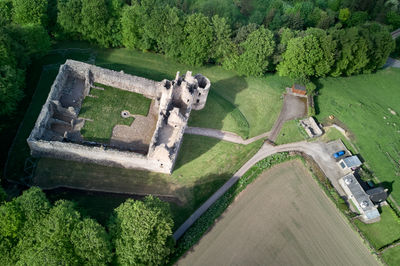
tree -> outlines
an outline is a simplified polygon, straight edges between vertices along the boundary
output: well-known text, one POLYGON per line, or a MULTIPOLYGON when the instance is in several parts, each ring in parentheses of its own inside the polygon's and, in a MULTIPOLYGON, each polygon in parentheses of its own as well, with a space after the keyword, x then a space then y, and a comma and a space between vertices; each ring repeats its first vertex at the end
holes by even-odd
POLYGON ((0 21, 2 18, 4 22, 9 23, 11 22, 12 18, 12 0, 0 0, 0 21))
POLYGON ((122 39, 122 43, 125 47, 130 48, 138 48, 140 39, 141 39, 141 32, 140 18, 137 13, 137 9, 138 7, 137 5, 133 5, 131 6, 126 6, 123 10, 121 19, 122 39))
POLYGON ((283 76, 287 76, 298 81, 305 83, 312 77, 322 77, 329 73, 334 62, 333 54, 334 54, 335 45, 323 30, 313 29, 308 31, 304 37, 298 37, 290 40, 288 44, 287 49, 283 55, 283 59, 277 67, 279 75, 283 76))
POLYGON ((350 75, 362 73, 369 61, 368 54, 367 56, 368 47, 367 40, 360 35, 358 28, 353 27, 353 28, 339 30, 335 30, 331 33, 332 37, 336 40, 338 45, 335 58, 336 58, 334 66, 332 67, 332 71, 331 75, 335 77, 342 75, 350 76, 350 75))
POLYGON ((388 57, 395 47, 395 42, 392 38, 390 33, 387 28, 377 23, 373 23, 362 26, 360 30, 362 35, 368 42, 368 50, 367 54, 369 59, 369 61, 365 69, 364 68, 364 73, 370 73, 382 67, 386 62, 388 57))
POLYGON ((160 20, 156 22, 157 26, 158 24, 159 32, 156 39, 157 46, 157 50, 171 57, 180 57, 182 47, 184 40, 183 28, 184 14, 180 10, 174 7, 172 8, 168 6, 162 8, 163 12, 159 12, 160 16, 152 15, 160 20))
POLYGON ((58 11, 57 22, 63 30, 64 32, 73 37, 77 37, 80 34, 82 26, 82 18, 81 14, 82 4, 82 0, 58 0, 58 11))
POLYGON ((345 22, 350 18, 351 14, 349 9, 347 8, 342 8, 344 9, 340 9, 339 13, 339 17, 338 17, 341 22, 345 22))
POLYGON ((185 39, 182 48, 182 53, 181 57, 182 61, 191 65, 200 66, 209 61, 211 55, 210 51, 213 38, 213 30, 208 17, 205 16, 199 13, 195 13, 189 16, 188 16, 184 27, 184 31, 185 39))
POLYGON ((233 44, 231 38, 231 28, 227 23, 225 18, 221 18, 217 15, 212 17, 213 37, 212 49, 212 53, 211 57, 213 58, 215 62, 221 64, 227 56, 231 53, 233 48, 233 44))
POLYGON ((96 42, 105 47, 110 47, 110 35, 108 29, 109 16, 107 6, 105 0, 82 0, 81 19, 81 27, 80 31, 85 39, 96 42))
POLYGON ((81 259, 81 263, 87 265, 106 265, 111 262, 112 256, 111 247, 111 243, 108 235, 104 228, 96 222, 94 220, 86 218, 78 223, 76 225, 72 231, 71 236, 71 241, 74 247, 74 251, 81 259))
POLYGON ((114 210, 114 215, 110 222, 110 230, 115 248, 117 263, 123 265, 158 265, 166 263, 167 256, 171 253, 173 244, 172 237, 173 220, 172 220, 168 204, 161 201, 157 198, 149 196, 142 201, 136 201, 129 199, 114 210))
POLYGON ((43 25, 46 25, 47 21, 47 10, 48 0, 13 0, 13 21, 18 24, 24 24, 35 23, 43 25))
POLYGON ((247 40, 239 45, 243 48, 243 53, 239 56, 237 66, 236 68, 239 73, 246 75, 250 75, 259 76, 263 74, 267 71, 270 64, 275 47, 275 42, 273 37, 273 33, 269 30, 265 29, 263 25, 260 28, 253 32, 248 36, 247 40))

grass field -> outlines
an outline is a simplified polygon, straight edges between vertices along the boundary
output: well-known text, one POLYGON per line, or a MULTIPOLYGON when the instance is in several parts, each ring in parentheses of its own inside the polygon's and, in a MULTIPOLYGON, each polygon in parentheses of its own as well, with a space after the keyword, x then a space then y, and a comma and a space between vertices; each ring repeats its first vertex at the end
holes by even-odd
MULTIPOLYGON (((67 43, 57 46, 55 51, 41 60, 35 68, 44 68, 30 106, 22 124, 9 158, 7 178, 18 181, 27 174, 24 170, 24 164, 29 155, 29 149, 26 143, 26 139, 31 131, 56 75, 59 66, 68 58, 84 61, 93 60, 97 65, 156 80, 173 79, 177 71, 191 70, 195 73, 202 73, 211 80, 212 86, 206 106, 203 111, 193 111, 188 125, 221 129, 234 132, 246 138, 270 130, 279 113, 282 103, 280 96, 286 86, 290 85, 290 80, 273 75, 263 78, 244 78, 231 71, 227 71, 217 66, 208 66, 195 68, 183 65, 163 56, 124 49, 112 49, 104 50, 91 47, 84 43, 67 43)), ((181 222, 235 172, 260 147, 261 141, 248 146, 237 145, 199 136, 185 136, 173 176, 153 175, 143 171, 123 171, 123 169, 106 168, 99 166, 44 159, 39 161, 36 171, 36 180, 45 187, 56 186, 63 182, 71 187, 82 186, 91 190, 96 186, 105 186, 111 190, 131 189, 131 192, 142 193, 168 194, 173 191, 184 204, 173 206, 177 225, 181 222), (128 189, 123 181, 132 186, 128 189)), ((86 195, 73 196, 88 209, 92 208, 90 201, 81 200, 86 195)), ((90 212, 104 220, 104 212, 96 211, 90 212)), ((108 201, 108 196, 98 196, 98 201, 108 201)), ((109 136, 108 130, 104 130, 104 134, 109 136)), ((81 110, 86 115, 89 111, 81 110)))
POLYGON ((400 265, 400 246, 396 246, 385 251, 382 255, 383 258, 387 265, 392 266, 396 266, 400 265))
POLYGON ((371 224, 365 224, 358 220, 354 220, 357 226, 363 233, 374 247, 378 250, 390 244, 395 241, 400 239, 400 219, 396 215, 394 211, 388 206, 383 206, 381 212, 381 221, 371 224))
POLYGON ((188 254, 179 261, 177 265, 228 265, 232 264, 243 265, 378 265, 377 260, 372 256, 360 237, 350 226, 347 221, 321 189, 300 161, 296 160, 278 165, 263 173, 254 183, 249 185, 216 223, 212 228, 188 254))
POLYGON ((314 140, 319 140, 325 142, 327 142, 335 140, 340 139, 346 147, 352 154, 356 154, 358 153, 353 144, 338 130, 335 128, 331 127, 327 129, 326 129, 325 133, 319 138, 318 138, 314 140))
POLYGON ((345 78, 328 78, 320 81, 320 89, 316 104, 319 111, 318 117, 319 121, 326 122, 329 115, 333 115, 343 123, 344 123, 354 136, 353 142, 360 153, 362 158, 386 188, 393 192, 391 194, 398 203, 400 202, 400 98, 400 92, 399 88, 400 80, 400 69, 395 69, 389 68, 376 73, 356 76, 345 78))
MULTIPOLYGON (((61 184, 68 187, 90 189, 143 195, 148 194, 154 194, 169 198, 174 204, 173 209, 176 226, 182 222, 213 193, 224 183, 258 150, 263 142, 259 141, 246 146, 220 141, 206 137, 190 135, 185 135, 173 174, 169 175, 144 171, 108 167, 97 165, 51 159, 40 159, 35 174, 35 183, 45 188, 52 188, 57 187, 61 184)), ((85 202, 78 194, 77 198, 82 202, 82 208, 92 209, 91 201, 85 202)), ((97 218, 105 220, 104 214, 100 210, 91 212, 97 218)), ((103 193, 103 200, 107 202, 108 198, 103 193)))
POLYGON ((105 88, 102 90, 92 88, 90 92, 91 97, 85 97, 80 111, 79 116, 93 120, 94 121, 85 121, 85 124, 81 131, 81 133, 85 139, 98 142, 109 143, 112 133, 112 131, 115 125, 131 125, 134 119, 133 117, 125 118, 121 118, 121 111, 125 110, 129 111, 131 115, 147 115, 150 107, 151 99, 144 97, 143 95, 122 90, 101 84, 94 84, 98 87, 105 88))
POLYGON ((305 140, 308 138, 307 134, 301 125, 300 125, 298 120, 291 120, 286 122, 285 122, 275 142, 278 145, 294 142, 305 140))

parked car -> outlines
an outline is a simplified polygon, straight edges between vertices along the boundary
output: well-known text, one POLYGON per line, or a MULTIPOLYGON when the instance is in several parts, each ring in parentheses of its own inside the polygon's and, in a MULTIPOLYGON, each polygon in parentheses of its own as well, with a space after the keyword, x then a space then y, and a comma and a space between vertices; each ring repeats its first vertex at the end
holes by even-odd
POLYGON ((346 151, 342 150, 340 151, 339 151, 333 154, 333 157, 336 159, 344 155, 346 153, 344 152, 346 151))

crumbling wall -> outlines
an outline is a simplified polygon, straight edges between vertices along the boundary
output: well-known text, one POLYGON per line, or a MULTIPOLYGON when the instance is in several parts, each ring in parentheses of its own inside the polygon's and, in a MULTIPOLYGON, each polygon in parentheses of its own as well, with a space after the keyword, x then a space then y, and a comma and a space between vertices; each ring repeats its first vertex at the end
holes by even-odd
POLYGON ((89 78, 88 82, 92 85, 94 83, 100 83, 109 86, 128 91, 137 93, 142 94, 149 97, 156 97, 160 95, 160 91, 162 86, 163 86, 163 82, 159 82, 140 77, 127 74, 121 71, 119 72, 112 70, 106 69, 85 63, 77 61, 71 60, 67 60, 66 63, 68 65, 76 72, 83 76, 89 78))
MULTIPOLYGON (((179 71, 174 81, 165 80, 158 82, 102 68, 72 60, 67 60, 65 64, 61 66, 58 74, 53 84, 47 100, 27 141, 33 156, 40 157, 52 157, 61 159, 95 163, 110 166, 141 169, 164 173, 171 173, 177 158, 192 107, 198 110, 204 107, 210 87, 210 83, 208 79, 199 74, 193 77, 191 72, 187 72, 185 76, 179 76, 179 71), (94 82, 132 92, 139 93, 152 98, 159 102, 159 114, 155 130, 149 145, 149 152, 146 156, 130 151, 124 151, 84 141, 74 144, 67 134, 61 134, 63 130, 73 128, 83 99, 89 94, 94 82), (81 93, 78 98, 68 98, 67 104, 73 102, 75 106, 63 106, 60 97, 68 90, 81 93), (67 83, 69 76, 80 80, 80 86, 75 86, 75 81, 67 83), (54 140, 52 129, 59 133, 54 140), (56 117, 53 116, 56 111, 56 117)), ((79 139, 80 134, 79 129, 74 129, 79 136, 73 140, 79 139)))
POLYGON ((159 167, 159 163, 155 160, 150 159, 143 155, 136 153, 123 151, 102 147, 95 147, 82 145, 74 143, 69 143, 56 141, 28 140, 28 144, 31 150, 32 156, 37 157, 48 157, 66 160, 71 160, 81 162, 94 163, 107 166, 137 169, 166 173, 170 173, 170 169, 167 167, 163 168, 159 167))

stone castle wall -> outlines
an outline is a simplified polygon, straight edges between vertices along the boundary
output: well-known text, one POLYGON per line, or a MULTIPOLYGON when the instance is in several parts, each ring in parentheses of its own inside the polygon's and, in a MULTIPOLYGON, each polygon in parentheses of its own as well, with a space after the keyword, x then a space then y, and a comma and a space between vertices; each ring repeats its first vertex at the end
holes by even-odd
MULTIPOLYGON (((32 155, 36 157, 52 157, 61 159, 95 163, 110 166, 140 169, 164 173, 171 173, 173 169, 182 142, 183 136, 192 108, 198 110, 204 107, 210 86, 209 80, 201 75, 192 76, 190 71, 184 76, 179 76, 179 71, 174 81, 165 80, 158 82, 120 72, 105 69, 77 61, 67 60, 65 64, 60 67, 60 71, 53 84, 47 100, 27 141, 31 149, 32 155), (69 139, 65 139, 66 134, 55 139, 51 139, 51 123, 58 120, 53 118, 54 110, 64 110, 70 118, 70 113, 75 114, 71 122, 71 126, 76 121, 83 98, 88 95, 94 83, 98 83, 141 94, 156 99, 159 104, 159 115, 156 127, 150 143, 147 156, 133 152, 123 151, 96 143, 75 143, 69 139), (77 103, 74 102, 74 107, 60 106, 59 102, 62 94, 69 90, 73 91, 73 87, 68 89, 67 80, 72 77, 82 80, 84 84, 80 93, 83 97, 78 97, 77 103)), ((62 121, 58 122, 67 123, 62 121)))

